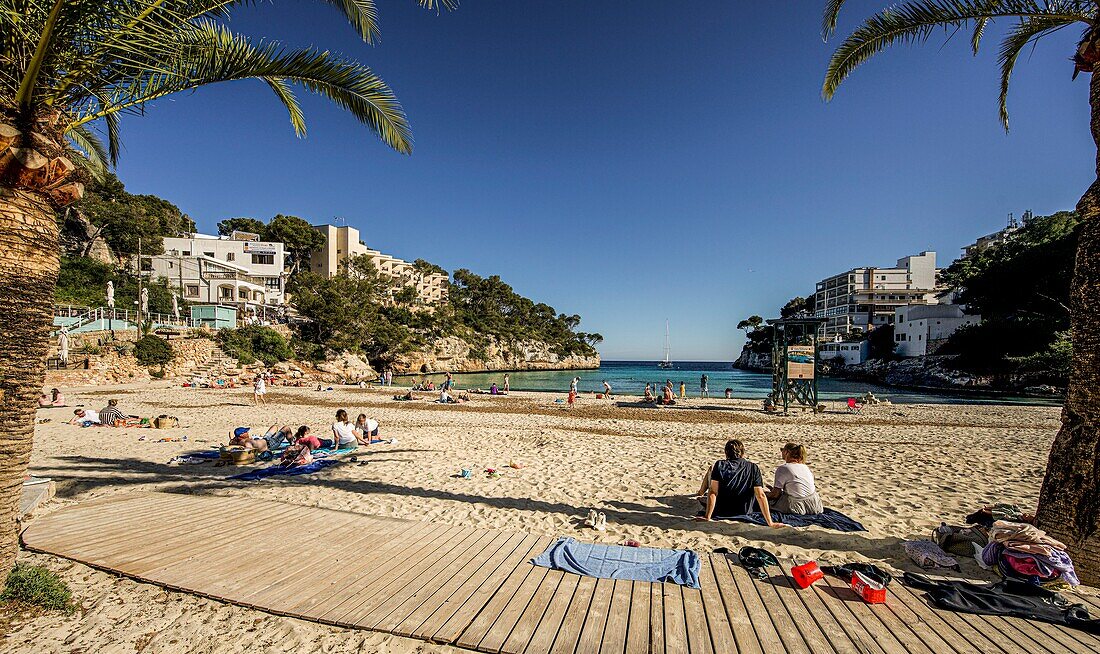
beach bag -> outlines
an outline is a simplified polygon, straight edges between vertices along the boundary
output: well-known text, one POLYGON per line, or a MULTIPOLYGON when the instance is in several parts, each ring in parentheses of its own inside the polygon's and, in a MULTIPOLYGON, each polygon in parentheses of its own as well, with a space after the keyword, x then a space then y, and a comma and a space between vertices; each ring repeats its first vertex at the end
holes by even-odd
POLYGON ((959 556, 966 557, 972 556, 974 552, 974 544, 983 549, 988 542, 987 534, 980 527, 968 527, 952 526, 942 522, 939 527, 935 528, 932 533, 932 540, 942 548, 945 552, 959 556))
POLYGON ((156 417, 154 424, 155 428, 160 429, 168 429, 177 427, 179 423, 177 418, 164 415, 156 417))

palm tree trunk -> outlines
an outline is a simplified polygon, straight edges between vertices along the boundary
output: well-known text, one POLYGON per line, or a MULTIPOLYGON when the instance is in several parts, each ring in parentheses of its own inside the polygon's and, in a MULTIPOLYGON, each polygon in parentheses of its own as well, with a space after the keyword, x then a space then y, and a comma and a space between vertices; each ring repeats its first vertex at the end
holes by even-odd
POLYGON ((46 355, 48 350, 54 292, 59 270, 58 239, 55 211, 43 195, 0 186, 0 314, 3 318, 0 336, 0 583, 6 578, 15 559, 18 548, 17 520, 23 480, 30 456, 38 397, 44 381, 46 355))
POLYGON ((1079 201, 1077 210, 1082 220, 1071 290, 1071 320, 1073 355, 1071 377, 1060 430, 1051 449, 1037 512, 1037 524, 1051 535, 1065 543, 1084 584, 1100 585, 1100 535, 1097 531, 1100 517, 1100 71, 1092 74, 1090 84, 1091 132, 1097 147, 1097 178, 1079 201))

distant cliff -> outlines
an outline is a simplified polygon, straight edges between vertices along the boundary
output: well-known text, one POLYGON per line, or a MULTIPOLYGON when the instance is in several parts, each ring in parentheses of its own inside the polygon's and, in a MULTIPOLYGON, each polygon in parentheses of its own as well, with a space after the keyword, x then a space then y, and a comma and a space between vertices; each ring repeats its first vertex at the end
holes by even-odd
POLYGON ((600 358, 598 354, 591 356, 576 355, 562 356, 554 352, 550 344, 538 341, 522 341, 506 343, 494 338, 483 348, 476 348, 458 336, 449 336, 436 340, 420 349, 398 356, 394 363, 394 370, 400 373, 504 371, 594 369, 600 368, 600 358))
POLYGON ((772 368, 771 352, 754 352, 750 350, 747 344, 733 364, 733 368, 758 372, 770 372, 772 368))

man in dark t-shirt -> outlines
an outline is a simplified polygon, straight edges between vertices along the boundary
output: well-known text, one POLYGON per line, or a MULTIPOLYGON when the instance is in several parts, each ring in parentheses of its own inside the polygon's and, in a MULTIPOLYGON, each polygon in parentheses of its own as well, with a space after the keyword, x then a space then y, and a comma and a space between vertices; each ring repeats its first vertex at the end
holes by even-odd
POLYGON ((744 446, 741 441, 734 439, 727 442, 725 448, 726 459, 718 461, 709 469, 700 492, 700 500, 705 502, 705 509, 703 515, 696 519, 707 521, 711 519, 743 515, 759 510, 769 527, 783 527, 782 523, 774 522, 771 517, 769 504, 763 487, 762 476, 758 465, 743 458, 744 454, 744 446))

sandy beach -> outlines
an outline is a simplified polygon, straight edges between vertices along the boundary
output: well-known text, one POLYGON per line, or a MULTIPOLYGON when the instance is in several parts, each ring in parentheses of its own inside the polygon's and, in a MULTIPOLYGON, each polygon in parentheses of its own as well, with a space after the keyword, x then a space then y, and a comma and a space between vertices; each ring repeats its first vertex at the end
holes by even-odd
MULTIPOLYGON (((829 562, 870 561, 913 570, 899 544, 904 539, 925 538, 942 521, 961 525, 964 515, 989 502, 1013 502, 1029 508, 1035 506, 1050 443, 1058 428, 1059 409, 1039 406, 875 405, 854 416, 832 401, 824 415, 798 411, 787 417, 763 414, 755 401, 715 399, 682 401, 678 406, 653 410, 583 395, 573 410, 555 402, 561 395, 517 392, 507 397, 476 396, 463 406, 391 400, 394 389, 271 389, 268 407, 255 407, 249 390, 186 389, 162 383, 140 387, 103 387, 68 390, 69 404, 99 408, 115 397, 126 414, 178 416, 181 426, 172 430, 89 428, 66 425, 73 408, 42 409, 30 471, 57 481, 57 497, 39 511, 40 515, 79 501, 142 490, 226 494, 434 522, 574 537, 608 544, 634 539, 648 546, 710 550, 718 547, 763 546, 783 557, 829 562), (806 444, 823 503, 865 524, 868 532, 848 534, 813 528, 775 530, 746 524, 691 521, 698 506, 691 497, 727 438, 741 438, 768 480, 780 462, 779 447, 788 440, 806 444), (261 433, 271 423, 312 426, 326 431, 339 407, 378 419, 384 437, 398 442, 359 449, 356 459, 314 475, 247 482, 228 480, 240 468, 168 464, 172 457, 227 441, 231 428, 248 424, 261 433), (608 531, 602 534, 580 524, 590 508, 607 513, 608 531), (502 478, 487 478, 485 468, 503 470, 502 478), (470 480, 457 475, 463 467, 474 471, 470 480), (187 436, 187 442, 154 442, 187 436)), ((247 651, 436 652, 457 650, 382 634, 344 630, 231 606, 116 577, 58 558, 22 553, 21 558, 58 570, 71 585, 81 608, 77 614, 15 619, 0 650, 30 652, 243 652, 247 651)), ((964 575, 990 578, 971 560, 962 562, 964 575)))

